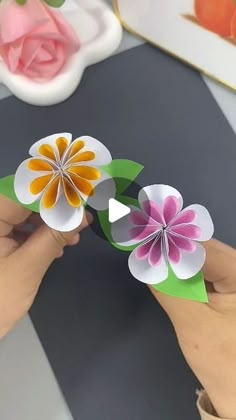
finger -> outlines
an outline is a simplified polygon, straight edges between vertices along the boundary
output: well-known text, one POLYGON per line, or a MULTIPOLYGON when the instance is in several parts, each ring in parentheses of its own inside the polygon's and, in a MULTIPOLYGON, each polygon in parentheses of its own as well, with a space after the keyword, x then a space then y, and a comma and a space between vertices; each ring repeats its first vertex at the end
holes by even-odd
POLYGON ((209 241, 204 244, 207 254, 206 261, 203 268, 203 273, 205 278, 208 282, 212 283, 216 292, 221 293, 236 293, 236 250, 225 244, 221 242, 214 239, 214 240, 209 241))
POLYGON ((9 257, 12 264, 17 272, 23 272, 25 278, 30 278, 33 282, 35 278, 41 279, 52 262, 57 258, 61 256, 63 249, 67 244, 71 245, 78 242, 78 234, 92 222, 92 217, 90 213, 86 213, 80 226, 74 231, 66 233, 62 233, 51 229, 45 225, 38 228, 21 247, 16 250, 16 252, 9 257))
POLYGON ((27 220, 27 223, 35 227, 39 227, 39 226, 43 225, 44 222, 43 221, 41 217, 38 213, 32 213, 27 220))
POLYGON ((12 238, 4 237, 2 238, 0 238, 0 258, 8 257, 10 255, 14 252, 15 252, 19 245, 17 241, 12 238))
POLYGON ((1 195, 0 196, 0 237, 7 236, 12 230, 15 225, 22 223, 30 216, 31 212, 5 197, 1 195))

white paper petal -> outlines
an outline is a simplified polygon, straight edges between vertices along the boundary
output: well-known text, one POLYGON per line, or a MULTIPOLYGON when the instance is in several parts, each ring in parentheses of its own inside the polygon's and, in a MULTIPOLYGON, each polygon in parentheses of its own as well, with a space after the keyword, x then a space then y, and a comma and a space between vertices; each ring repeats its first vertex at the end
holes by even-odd
POLYGON ((182 209, 183 205, 183 199, 180 193, 174 188, 170 186, 161 184, 155 184, 153 185, 147 186, 140 190, 138 197, 139 205, 140 203, 141 208, 143 208, 143 203, 148 200, 153 201, 160 205, 162 207, 164 201, 168 196, 172 196, 176 197, 179 201, 180 205, 180 210, 182 209))
POLYGON ((41 176, 48 175, 51 173, 48 171, 32 171, 28 169, 28 162, 33 158, 29 158, 21 163, 21 164, 18 168, 15 175, 14 184, 15 193, 19 201, 23 204, 30 204, 38 200, 42 194, 42 193, 35 195, 30 192, 30 185, 33 180, 41 176))
POLYGON ((72 138, 72 134, 70 133, 58 133, 51 135, 44 138, 38 141, 32 145, 29 151, 29 154, 32 156, 41 156, 38 152, 38 148, 43 144, 48 144, 53 147, 53 148, 56 153, 56 154, 58 158, 58 151, 55 141, 60 137, 65 137, 68 141, 68 146, 70 145, 72 138))
MULTIPOLYGON (((131 246, 144 241, 141 240, 137 241, 137 239, 130 239, 129 232, 130 229, 134 227, 134 226, 130 221, 130 213, 122 218, 115 222, 111 224, 111 234, 114 241, 115 242, 120 245, 127 246, 131 246)), ((138 210, 138 208, 133 206, 127 206, 132 210, 130 211, 138 210)))
POLYGON ((104 144, 92 137, 88 136, 83 136, 78 138, 75 140, 80 140, 85 142, 85 146, 80 152, 90 151, 94 152, 96 156, 94 160, 86 162, 80 162, 80 165, 87 166, 85 165, 92 166, 100 166, 109 164, 112 160, 112 158, 111 154, 104 144))
POLYGON ((214 227, 213 222, 210 215, 208 211, 204 206, 197 204, 193 204, 184 209, 184 211, 189 210, 193 210, 196 214, 197 216, 195 220, 194 218, 193 224, 197 226, 201 229, 201 236, 196 240, 201 241, 206 241, 211 239, 213 235, 214 231, 214 227))
POLYGON ((71 231, 77 228, 81 223, 83 218, 84 212, 84 207, 82 206, 75 208, 69 205, 63 193, 61 195, 55 205, 52 209, 45 209, 42 205, 42 199, 40 205, 40 213, 41 217, 46 224, 53 229, 58 231, 65 232, 71 231))
POLYGON ((108 209, 109 203, 109 199, 111 198, 115 198, 116 194, 116 186, 114 180, 107 174, 103 172, 101 172, 101 178, 97 181, 92 183, 95 185, 94 195, 90 197, 88 197, 87 201, 88 205, 92 207, 94 209, 100 211, 108 209))
POLYGON ((157 266, 153 267, 149 264, 147 259, 143 260, 138 260, 135 255, 135 249, 130 255, 129 257, 128 264, 131 274, 138 280, 146 284, 157 284, 163 281, 167 278, 168 274, 168 268, 166 260, 163 257, 161 264, 157 266))
POLYGON ((174 272, 179 279, 183 279, 184 280, 189 279, 198 273, 202 268, 204 264, 206 256, 206 252, 204 248, 201 244, 197 243, 196 244, 196 250, 192 253, 182 252, 182 256, 180 262, 177 264, 173 264, 170 262, 171 267, 174 272))

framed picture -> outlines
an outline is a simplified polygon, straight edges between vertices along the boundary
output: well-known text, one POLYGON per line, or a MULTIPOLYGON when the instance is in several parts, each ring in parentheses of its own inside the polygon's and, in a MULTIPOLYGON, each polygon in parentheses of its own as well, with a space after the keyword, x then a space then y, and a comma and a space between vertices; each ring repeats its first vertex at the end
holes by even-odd
POLYGON ((126 29, 135 34, 140 36, 154 45, 162 49, 166 52, 196 68, 205 74, 233 89, 236 90, 236 4, 235 0, 127 0, 114 0, 116 12, 121 21, 126 29))

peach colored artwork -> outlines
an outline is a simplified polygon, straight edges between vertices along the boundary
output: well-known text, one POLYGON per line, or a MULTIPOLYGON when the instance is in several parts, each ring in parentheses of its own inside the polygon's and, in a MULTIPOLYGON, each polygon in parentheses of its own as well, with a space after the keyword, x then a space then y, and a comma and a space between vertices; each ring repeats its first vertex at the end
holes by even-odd
POLYGON ((140 36, 162 50, 190 65, 207 75, 235 90, 236 88, 236 0, 134 0, 114 0, 117 13, 126 29, 140 36))
POLYGON ((185 15, 184 17, 208 30, 224 38, 228 41, 232 42, 236 42, 236 0, 194 0, 194 15, 185 15))

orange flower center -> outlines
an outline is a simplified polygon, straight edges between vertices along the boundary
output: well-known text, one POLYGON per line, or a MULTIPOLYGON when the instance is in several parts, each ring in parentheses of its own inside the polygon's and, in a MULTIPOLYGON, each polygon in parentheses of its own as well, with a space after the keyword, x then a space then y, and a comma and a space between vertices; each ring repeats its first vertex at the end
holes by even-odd
POLYGON ((91 181, 95 181, 99 179, 101 175, 100 171, 95 167, 86 165, 86 163, 94 160, 97 157, 93 151, 82 151, 86 143, 81 140, 74 141, 70 149, 68 151, 68 139, 61 137, 56 140, 57 150, 57 154, 51 145, 45 144, 40 145, 38 152, 43 157, 32 158, 28 164, 28 169, 35 172, 45 172, 45 174, 37 177, 30 183, 30 192, 35 195, 43 193, 42 201, 45 208, 50 209, 54 207, 57 201, 61 187, 70 206, 74 207, 78 207, 82 205, 81 193, 88 197, 93 195, 94 191, 94 187, 91 181))

